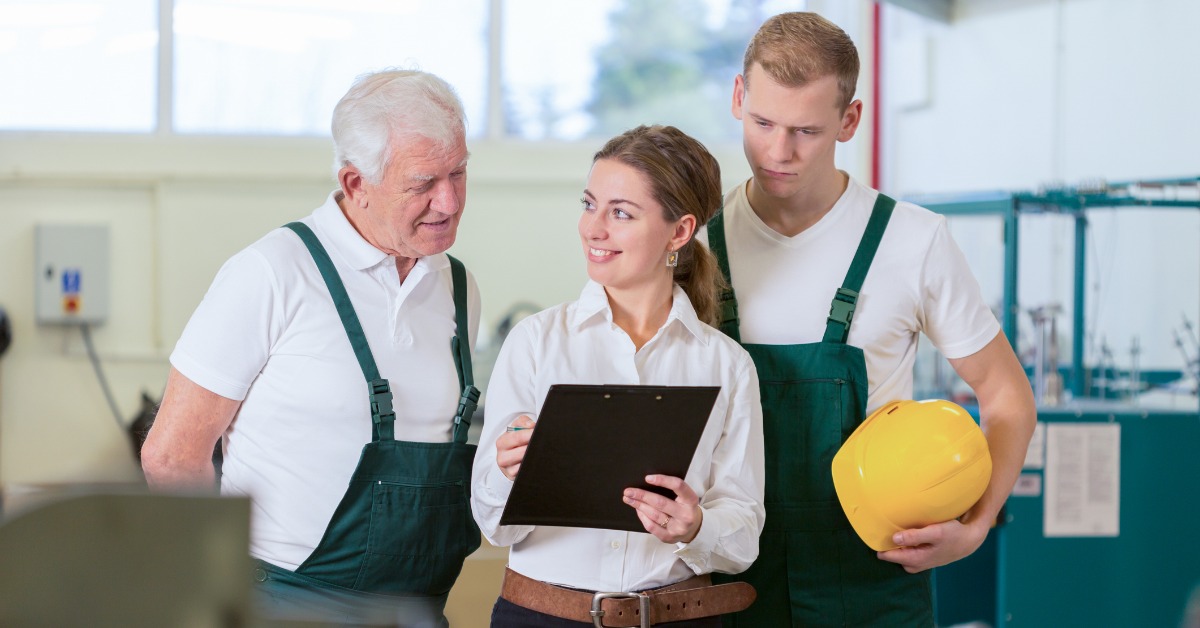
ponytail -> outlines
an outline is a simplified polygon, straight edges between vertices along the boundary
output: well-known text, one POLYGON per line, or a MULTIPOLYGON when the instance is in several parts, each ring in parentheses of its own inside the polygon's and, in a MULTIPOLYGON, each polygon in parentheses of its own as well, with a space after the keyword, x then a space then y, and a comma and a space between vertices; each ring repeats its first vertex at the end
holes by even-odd
POLYGON ((686 293, 701 321, 714 327, 720 325, 720 295, 727 285, 719 269, 715 255, 702 243, 693 238, 680 251, 679 263, 674 272, 674 280, 686 293))

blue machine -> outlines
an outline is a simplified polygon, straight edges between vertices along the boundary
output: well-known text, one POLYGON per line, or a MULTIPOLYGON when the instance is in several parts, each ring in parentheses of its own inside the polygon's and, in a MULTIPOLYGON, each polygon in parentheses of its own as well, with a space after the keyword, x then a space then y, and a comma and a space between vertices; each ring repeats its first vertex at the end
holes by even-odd
MULTIPOLYGON (((1075 401, 1063 406, 1038 408, 1039 430, 1054 430, 1056 426, 1115 426, 1119 431, 1117 532, 1104 535, 1049 535, 1047 484, 1057 481, 1052 470, 1035 465, 1023 471, 1016 490, 1007 503, 998 526, 974 555, 935 571, 937 618, 939 626, 973 622, 1000 627, 1081 626, 1189 626, 1188 604, 1200 604, 1200 446, 1200 410, 1154 410, 1087 396, 1097 394, 1091 382, 1107 373, 1084 365, 1085 259, 1089 209, 1131 207, 1200 208, 1200 196, 1183 198, 1145 193, 1174 186, 1200 187, 1200 178, 1107 184, 1016 193, 1003 192, 908 199, 945 215, 994 215, 1003 219, 1005 248, 1002 326, 1010 341, 1017 339, 1018 220, 1022 214, 1053 212, 1075 218, 1075 274, 1071 363, 1059 369, 1075 401)), ((1133 374, 1135 386, 1189 377, 1188 372, 1168 371, 1133 374)))
MULTIPOLYGON (((1039 409, 1039 421, 1047 425, 1118 425, 1120 430, 1119 492, 1119 536, 1096 537, 1047 537, 1044 533, 1047 504, 1044 489, 1035 495, 1010 496, 1003 514, 1003 522, 976 553, 962 561, 935 570, 938 625, 942 626, 981 621, 999 627, 1185 626, 1183 619, 1188 600, 1200 585, 1200 503, 1196 500, 1200 493, 1200 415, 1194 412, 1140 411, 1115 406, 1107 412, 1098 403, 1089 410, 1039 409)), ((1026 469, 1022 476, 1033 476, 1044 486, 1048 471, 1026 469)))

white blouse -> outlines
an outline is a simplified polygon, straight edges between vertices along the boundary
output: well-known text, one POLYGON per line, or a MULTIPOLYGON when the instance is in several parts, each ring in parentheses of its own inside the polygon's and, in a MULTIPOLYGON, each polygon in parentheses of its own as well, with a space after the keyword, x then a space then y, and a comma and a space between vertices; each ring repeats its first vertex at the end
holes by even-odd
POLYGON ((672 309, 664 326, 638 351, 624 331, 614 324, 604 287, 589 281, 577 301, 553 307, 521 321, 506 339, 488 384, 486 419, 474 465, 471 503, 474 515, 487 539, 496 546, 512 546, 509 567, 528 577, 569 587, 601 591, 634 591, 662 586, 709 572, 739 573, 749 567, 759 553, 758 542, 764 523, 764 450, 758 377, 750 356, 740 345, 699 320, 683 289, 675 286, 672 309), (684 481, 697 493, 703 513, 702 527, 691 543, 665 544, 649 533, 545 526, 499 526, 499 521, 513 484, 497 466, 495 441, 520 413, 535 418, 552 384, 680 385, 717 386, 721 389, 684 481))

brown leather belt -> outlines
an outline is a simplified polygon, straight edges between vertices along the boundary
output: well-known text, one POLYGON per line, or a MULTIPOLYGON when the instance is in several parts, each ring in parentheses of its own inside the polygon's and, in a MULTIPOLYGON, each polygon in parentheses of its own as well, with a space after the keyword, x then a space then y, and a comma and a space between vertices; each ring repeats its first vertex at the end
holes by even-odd
POLYGON ((568 620, 584 622, 591 620, 596 627, 646 627, 667 622, 681 621, 741 611, 749 607, 757 594, 751 585, 741 582, 713 586, 708 575, 699 576, 665 587, 639 592, 600 592, 592 593, 560 587, 529 578, 507 568, 500 595, 508 601, 531 610, 568 620))

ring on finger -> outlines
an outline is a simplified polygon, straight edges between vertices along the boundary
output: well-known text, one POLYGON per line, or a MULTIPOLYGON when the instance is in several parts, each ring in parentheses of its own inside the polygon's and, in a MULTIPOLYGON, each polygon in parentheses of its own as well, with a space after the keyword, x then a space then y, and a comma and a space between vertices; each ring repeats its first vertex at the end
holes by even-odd
POLYGON ((659 525, 664 528, 666 528, 671 520, 672 517, 668 514, 667 514, 664 519, 659 525))

